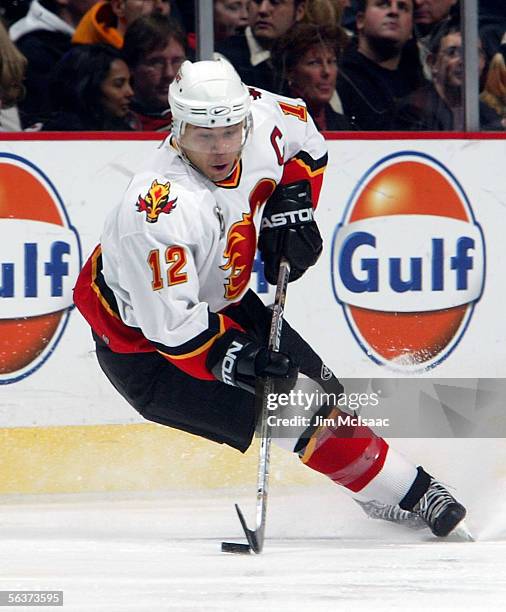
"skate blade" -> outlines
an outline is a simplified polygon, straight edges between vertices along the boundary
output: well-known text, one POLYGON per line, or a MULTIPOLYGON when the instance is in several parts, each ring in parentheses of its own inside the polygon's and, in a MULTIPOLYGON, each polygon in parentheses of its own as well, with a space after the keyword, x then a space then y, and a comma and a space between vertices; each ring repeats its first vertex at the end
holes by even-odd
POLYGON ((454 529, 451 534, 456 536, 460 539, 464 541, 469 541, 474 543, 475 539, 471 533, 464 520, 463 520, 454 529))

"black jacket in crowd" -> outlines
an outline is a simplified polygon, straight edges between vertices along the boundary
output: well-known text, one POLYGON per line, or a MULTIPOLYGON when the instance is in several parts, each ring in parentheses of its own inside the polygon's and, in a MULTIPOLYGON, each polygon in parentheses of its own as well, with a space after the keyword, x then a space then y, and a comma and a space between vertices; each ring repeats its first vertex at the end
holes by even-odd
POLYGON ((335 112, 328 103, 325 108, 326 131, 352 131, 358 129, 350 121, 346 116, 340 113, 335 112))
POLYGON ((354 47, 346 51, 340 65, 336 88, 342 103, 344 113, 360 130, 381 131, 393 129, 393 120, 397 100, 407 96, 422 83, 418 66, 413 66, 408 62, 402 62, 397 70, 385 69, 367 58, 354 47))
POLYGON ((32 123, 45 116, 51 109, 47 83, 50 72, 55 65, 71 47, 71 37, 63 32, 54 32, 39 30, 27 34, 19 39, 16 44, 22 54, 28 59, 28 63, 25 82, 26 88, 26 96, 19 104, 20 115, 23 127, 29 127, 32 123))
POLYGON ((244 34, 240 34, 229 37, 216 46, 216 51, 226 57, 235 68, 240 76, 242 81, 247 85, 271 91, 276 91, 276 87, 274 71, 269 60, 264 61, 255 66, 251 65, 250 52, 246 38, 244 34))
MULTIPOLYGON (((427 84, 399 102, 394 123, 394 129, 412 131, 451 131, 459 127, 454 125, 454 116, 452 110, 440 96, 432 84, 427 84)), ((480 119, 480 126, 482 130, 495 131, 503 131, 500 118, 492 108, 480 101, 479 105, 480 119)))

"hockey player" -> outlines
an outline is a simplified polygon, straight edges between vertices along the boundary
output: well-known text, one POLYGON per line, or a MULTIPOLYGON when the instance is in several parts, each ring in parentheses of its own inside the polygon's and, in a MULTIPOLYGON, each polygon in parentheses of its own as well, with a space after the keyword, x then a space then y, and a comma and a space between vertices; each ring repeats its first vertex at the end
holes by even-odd
MULTIPOLYGON (((170 87, 169 100, 173 116, 173 131, 133 178, 119 206, 109 213, 100 243, 82 269, 74 293, 75 303, 92 328, 99 364, 115 388, 146 419, 226 444, 242 452, 249 448, 258 418, 254 396, 256 379, 268 377, 296 385, 298 371, 328 393, 341 394, 343 387, 308 344, 285 322, 279 354, 266 349, 271 312, 248 287, 258 240, 267 280, 275 284, 281 257, 286 257, 291 265, 290 281, 295 281, 318 261, 323 244, 313 215, 319 196, 327 155, 326 146, 301 100, 280 97, 263 90, 246 88, 228 61, 184 62, 170 87)), ((428 525, 436 536, 447 536, 465 516, 465 510, 445 488, 420 467, 416 467, 365 426, 301 427, 290 444, 305 464, 343 486, 371 516, 412 525, 428 525)), ((336 407, 320 406, 319 413, 324 416, 336 407)))

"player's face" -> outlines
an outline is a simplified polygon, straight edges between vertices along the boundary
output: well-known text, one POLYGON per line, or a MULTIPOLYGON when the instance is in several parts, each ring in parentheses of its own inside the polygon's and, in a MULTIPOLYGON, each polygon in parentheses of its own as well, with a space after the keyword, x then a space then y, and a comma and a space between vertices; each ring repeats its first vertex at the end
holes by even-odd
POLYGON ((204 175, 214 182, 222 181, 231 173, 235 166, 242 150, 244 133, 244 122, 232 126, 213 128, 205 128, 187 124, 183 134, 179 140, 179 145, 193 165, 197 167, 204 175))
POLYGON ((361 34, 367 37, 379 40, 389 41, 395 43, 403 44, 411 38, 413 23, 413 7, 412 0, 369 0, 365 12, 357 14, 357 28, 361 34))
POLYGON ((175 40, 171 38, 165 46, 146 54, 138 64, 132 69, 132 77, 136 99, 151 110, 165 110, 168 106, 168 89, 174 78, 180 66, 186 58, 184 48, 175 40))
POLYGON ((295 84, 295 88, 291 93, 295 96, 303 98, 310 107, 323 105, 329 102, 332 96, 336 86, 337 70, 337 61, 335 51, 325 46, 316 45, 307 50, 296 65, 291 76, 291 81, 295 84))
POLYGON ((107 76, 101 85, 102 97, 102 103, 104 108, 108 114, 114 117, 121 118, 125 117, 129 111, 130 103, 133 96, 133 92, 130 83, 130 75, 128 67, 124 61, 118 59, 112 62, 107 76))
POLYGON ((305 11, 303 3, 295 4, 295 0, 250 0, 249 5, 249 22, 256 37, 267 42, 273 41, 286 33, 291 26, 297 21, 301 20, 305 11))
POLYGON ((451 8, 456 2, 458 0, 414 0, 414 20, 417 25, 426 25, 428 26, 436 23, 448 16, 451 8))

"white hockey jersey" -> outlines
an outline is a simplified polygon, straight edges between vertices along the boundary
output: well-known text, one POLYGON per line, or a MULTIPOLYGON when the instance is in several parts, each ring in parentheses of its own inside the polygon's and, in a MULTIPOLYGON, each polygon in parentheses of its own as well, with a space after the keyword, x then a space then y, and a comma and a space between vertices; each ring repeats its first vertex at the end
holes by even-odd
POLYGON ((157 351, 184 370, 199 378, 212 379, 212 375, 205 367, 205 358, 212 343, 228 328, 239 326, 219 312, 241 298, 247 289, 255 256, 258 233, 264 204, 279 183, 288 183, 305 178, 311 182, 313 203, 317 202, 327 158, 325 141, 317 130, 302 101, 278 96, 262 90, 251 89, 252 101, 253 132, 232 175, 220 183, 214 183, 180 158, 170 135, 131 181, 120 205, 108 215, 99 245, 82 271, 75 290, 75 302, 94 330, 116 352, 157 351))

